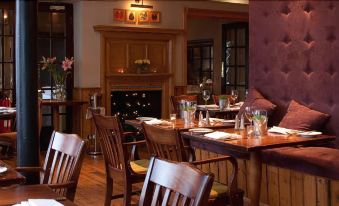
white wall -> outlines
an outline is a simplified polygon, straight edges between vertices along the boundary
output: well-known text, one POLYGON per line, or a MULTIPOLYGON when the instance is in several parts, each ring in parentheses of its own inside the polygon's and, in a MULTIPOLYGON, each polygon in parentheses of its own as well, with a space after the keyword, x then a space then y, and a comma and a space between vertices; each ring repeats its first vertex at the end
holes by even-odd
MULTIPOLYGON (((130 4, 135 0, 127 0, 125 1, 80 1, 74 2, 74 56, 76 61, 75 68, 75 87, 85 88, 92 87, 100 87, 100 37, 99 33, 94 31, 93 26, 96 25, 108 25, 121 26, 158 28, 177 29, 184 29, 184 12, 185 8, 197 8, 217 10, 241 11, 248 12, 248 6, 246 5, 223 3, 217 2, 195 1, 149 1, 145 0, 143 4, 152 4, 155 11, 161 11, 161 24, 140 25, 128 24, 113 21, 113 8, 126 9, 130 9, 130 4)), ((181 85, 185 83, 186 77, 182 77, 183 63, 183 38, 179 37, 177 40, 175 69, 176 69, 176 85, 181 85)))

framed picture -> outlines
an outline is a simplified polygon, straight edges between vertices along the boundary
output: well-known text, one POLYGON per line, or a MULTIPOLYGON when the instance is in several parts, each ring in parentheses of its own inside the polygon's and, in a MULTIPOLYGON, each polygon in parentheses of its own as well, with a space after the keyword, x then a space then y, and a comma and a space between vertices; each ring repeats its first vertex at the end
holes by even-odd
POLYGON ((148 11, 139 11, 138 14, 138 22, 141 23, 148 23, 149 21, 149 15, 148 11))
POLYGON ((149 11, 149 20, 150 18, 149 22, 154 23, 160 23, 160 19, 161 13, 158 11, 149 11))
POLYGON ((136 15, 136 11, 132 10, 127 10, 126 13, 126 22, 131 23, 136 23, 137 18, 136 15))
POLYGON ((116 21, 125 21, 125 15, 126 13, 124 9, 114 9, 113 12, 113 20, 116 21))

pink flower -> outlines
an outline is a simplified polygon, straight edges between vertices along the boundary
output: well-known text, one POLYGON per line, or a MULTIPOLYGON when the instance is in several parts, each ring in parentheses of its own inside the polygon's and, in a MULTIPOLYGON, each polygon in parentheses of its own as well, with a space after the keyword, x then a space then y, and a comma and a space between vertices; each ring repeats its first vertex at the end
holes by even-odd
POLYGON ((43 55, 42 59, 43 60, 39 62, 42 64, 42 68, 41 69, 43 70, 47 68, 51 65, 55 63, 56 59, 56 57, 51 58, 53 57, 45 58, 43 55))
POLYGON ((64 71, 68 71, 66 70, 71 69, 73 62, 74 62, 73 57, 70 59, 69 60, 66 56, 64 61, 62 61, 62 67, 64 71))

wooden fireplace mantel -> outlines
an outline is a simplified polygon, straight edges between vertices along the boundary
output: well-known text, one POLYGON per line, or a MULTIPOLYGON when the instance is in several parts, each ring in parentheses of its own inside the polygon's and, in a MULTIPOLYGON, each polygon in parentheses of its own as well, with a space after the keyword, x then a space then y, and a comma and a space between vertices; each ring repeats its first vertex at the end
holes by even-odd
POLYGON ((103 95, 103 102, 109 116, 111 113, 111 98, 112 86, 116 85, 123 86, 139 86, 147 88, 147 86, 156 86, 162 89, 162 118, 167 118, 170 111, 170 96, 173 95, 173 81, 175 75, 175 71, 173 67, 175 59, 174 50, 175 52, 175 41, 178 35, 183 35, 183 30, 152 28, 128 27, 122 27, 107 25, 97 25, 93 27, 95 31, 100 32, 101 44, 100 84, 103 95), (151 63, 150 68, 155 68, 157 73, 138 74, 133 68, 135 68, 134 61, 138 59, 149 59, 151 63), (119 73, 121 69, 126 73, 119 73))

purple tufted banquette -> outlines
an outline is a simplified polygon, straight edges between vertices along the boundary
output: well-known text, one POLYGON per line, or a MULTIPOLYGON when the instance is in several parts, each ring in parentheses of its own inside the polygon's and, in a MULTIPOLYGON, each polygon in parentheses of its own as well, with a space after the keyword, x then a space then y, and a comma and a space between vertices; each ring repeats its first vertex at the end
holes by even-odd
POLYGON ((339 149, 339 1, 250 1, 250 36, 250 51, 249 55, 250 63, 250 87, 255 87, 266 97, 279 106, 272 120, 277 125, 284 115, 291 100, 293 99, 311 108, 331 115, 323 130, 324 132, 338 136, 335 145, 339 149))

